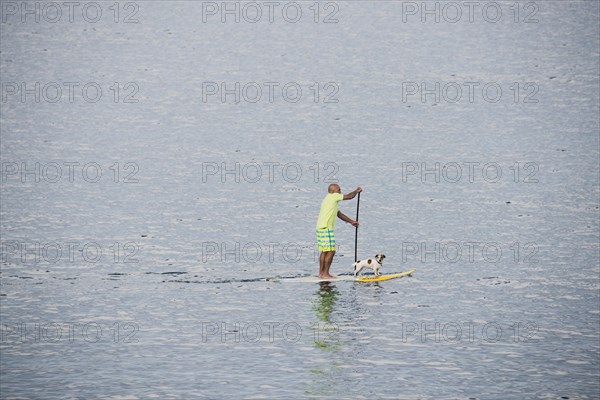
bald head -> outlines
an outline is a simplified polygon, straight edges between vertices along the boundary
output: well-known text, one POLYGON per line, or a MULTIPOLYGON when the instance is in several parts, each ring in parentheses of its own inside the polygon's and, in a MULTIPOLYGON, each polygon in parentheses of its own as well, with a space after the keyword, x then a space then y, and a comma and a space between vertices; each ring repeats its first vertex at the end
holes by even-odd
POLYGON ((328 193, 340 193, 341 191, 341 189, 339 185, 334 183, 328 186, 328 193))

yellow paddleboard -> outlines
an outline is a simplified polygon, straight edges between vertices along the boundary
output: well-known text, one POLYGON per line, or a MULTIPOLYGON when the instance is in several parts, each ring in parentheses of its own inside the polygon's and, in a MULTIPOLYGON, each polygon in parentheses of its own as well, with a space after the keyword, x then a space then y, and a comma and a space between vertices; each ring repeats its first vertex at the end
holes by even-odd
POLYGON ((347 275, 339 276, 333 279, 323 279, 316 277, 281 278, 276 280, 283 282, 305 282, 307 283, 324 282, 349 281, 354 282, 379 282, 412 275, 417 269, 413 269, 402 273, 385 275, 376 276, 372 275, 361 277, 355 277, 351 275, 347 275))
POLYGON ((359 282, 378 282, 398 278, 405 276, 409 276, 416 271, 416 269, 412 269, 412 270, 397 274, 384 275, 376 276, 362 277, 358 277, 356 280, 359 282))

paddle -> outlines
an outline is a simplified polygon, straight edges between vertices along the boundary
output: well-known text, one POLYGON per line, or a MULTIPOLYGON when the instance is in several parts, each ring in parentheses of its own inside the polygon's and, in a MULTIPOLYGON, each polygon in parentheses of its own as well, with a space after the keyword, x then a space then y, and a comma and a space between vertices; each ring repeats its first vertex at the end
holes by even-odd
MULTIPOLYGON (((358 226, 356 226, 355 229, 355 262, 358 261, 357 256, 357 240, 358 230, 358 226)), ((359 214, 360 195, 360 191, 358 194, 357 206, 356 215, 356 222, 358 222, 359 214)))

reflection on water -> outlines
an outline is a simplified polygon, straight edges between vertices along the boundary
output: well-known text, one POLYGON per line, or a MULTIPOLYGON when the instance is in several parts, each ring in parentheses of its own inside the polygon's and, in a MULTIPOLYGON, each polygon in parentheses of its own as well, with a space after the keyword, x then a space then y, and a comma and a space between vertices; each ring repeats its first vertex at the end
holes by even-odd
POLYGON ((335 395, 334 383, 339 381, 342 373, 341 366, 343 363, 335 357, 342 353, 342 345, 340 339, 338 326, 332 320, 332 315, 336 310, 336 304, 342 295, 333 283, 329 282, 319 282, 319 288, 315 293, 315 298, 313 308, 315 312, 317 319, 315 326, 314 346, 322 351, 325 358, 318 368, 311 368, 310 372, 316 377, 306 392, 307 395, 316 396, 330 396, 335 395))
POLYGON ((337 290, 335 285, 330 282, 320 282, 319 285, 320 285, 319 289, 316 293, 318 296, 314 309, 316 312, 318 321, 329 323, 330 322, 331 314, 334 309, 334 306, 339 296, 339 291, 337 290))
POLYGON ((335 285, 329 282, 319 282, 319 289, 316 293, 317 297, 316 302, 313 308, 315 310, 318 321, 315 327, 315 346, 324 350, 331 351, 340 351, 339 328, 331 319, 340 294, 335 285))

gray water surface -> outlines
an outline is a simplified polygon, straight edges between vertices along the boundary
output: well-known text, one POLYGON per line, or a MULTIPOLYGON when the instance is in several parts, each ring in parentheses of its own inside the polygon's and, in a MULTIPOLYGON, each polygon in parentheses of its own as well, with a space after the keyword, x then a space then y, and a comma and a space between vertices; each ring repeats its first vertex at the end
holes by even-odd
MULTIPOLYGON (((495 2, 503 14, 495 23, 492 6, 478 6, 470 23, 464 3, 459 21, 446 2, 426 2, 429 9, 440 9, 439 23, 430 14, 422 23, 421 2, 381 1, 321 2, 316 23, 314 2, 281 3, 270 24, 264 4, 262 19, 255 23, 210 14, 221 2, 145 1, 122 3, 97 2, 103 16, 95 23, 92 7, 83 19, 79 5, 70 23, 66 5, 58 22, 45 2, 3 2, 0 40, 2 190, 0 211, 2 240, 0 398, 140 399, 245 398, 292 399, 589 399, 600 398, 599 203, 599 3, 592 1, 495 2), (413 277, 372 284, 345 282, 310 284, 284 278, 316 274, 318 265, 314 234, 318 207, 329 183, 336 181, 346 193, 361 185, 358 257, 385 253, 384 274, 417 268, 413 277), (237 82, 247 93, 207 96, 207 89, 234 89, 237 82), (40 22, 30 13, 22 23, 20 7, 34 8, 40 6, 40 22), (421 97, 421 89, 433 90, 438 82, 441 91, 421 97), (293 24, 294 9, 299 6, 303 15, 293 24), (263 90, 261 99, 253 103, 257 86, 263 90), (71 102, 65 81, 75 86, 71 102), (267 83, 277 88, 269 102, 267 83), (40 83, 39 102, 35 101, 35 82, 40 83), (64 90, 56 103, 56 85, 64 90), (292 82, 287 97, 280 90, 292 82)), ((339 246, 332 273, 350 273, 354 255, 354 229, 340 220, 335 234, 339 246)), ((342 203, 341 210, 354 219, 357 199, 342 203)), ((232 8, 251 13, 248 3, 230 3, 232 8)))

